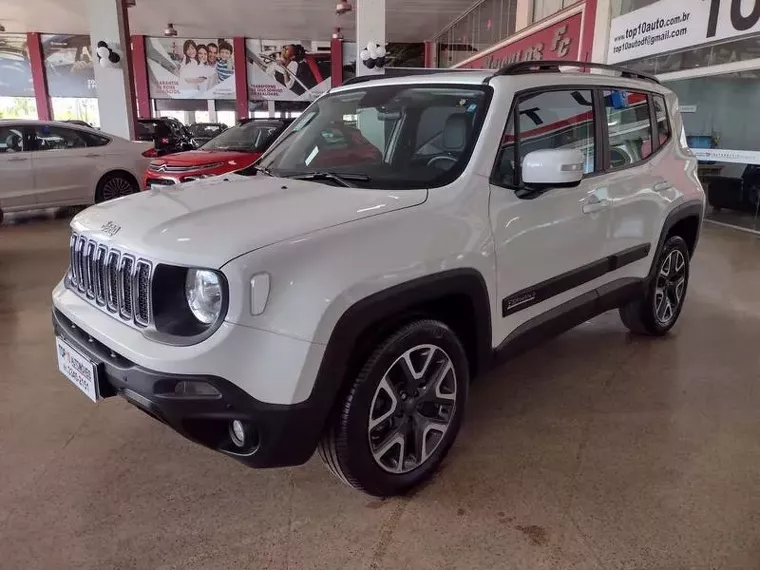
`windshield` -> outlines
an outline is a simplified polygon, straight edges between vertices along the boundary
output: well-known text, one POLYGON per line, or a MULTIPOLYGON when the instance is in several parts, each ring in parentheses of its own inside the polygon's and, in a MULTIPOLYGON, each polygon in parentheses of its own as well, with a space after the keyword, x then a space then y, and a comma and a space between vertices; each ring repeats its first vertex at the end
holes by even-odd
POLYGON ((215 137, 224 130, 223 126, 219 124, 203 124, 199 123, 189 126, 188 128, 191 134, 195 137, 215 137))
POLYGON ((201 150, 254 152, 260 151, 270 138, 281 126, 275 123, 264 123, 248 122, 228 129, 201 147, 201 150))
MULTIPOLYGON (((325 181, 325 176, 313 177, 315 173, 350 177, 358 186, 376 188, 425 188, 447 184, 458 176, 466 165, 478 136, 487 109, 489 88, 485 86, 404 84, 375 86, 365 85, 360 88, 326 95, 310 106, 283 137, 257 163, 258 170, 264 169, 275 176, 294 177, 311 175, 314 180, 325 181)), ((240 174, 253 175, 257 171, 249 169, 240 174)))

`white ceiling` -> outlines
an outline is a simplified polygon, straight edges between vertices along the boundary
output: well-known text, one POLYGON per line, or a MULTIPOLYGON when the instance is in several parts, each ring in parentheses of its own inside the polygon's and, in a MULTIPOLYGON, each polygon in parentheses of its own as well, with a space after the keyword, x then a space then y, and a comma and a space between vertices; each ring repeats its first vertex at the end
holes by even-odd
MULTIPOLYGON (((168 22, 173 22, 181 37, 223 37, 240 36, 269 39, 328 40, 336 24, 343 29, 346 39, 354 39, 355 13, 337 17, 334 11, 336 0, 137 0, 137 5, 129 10, 131 34, 160 35, 168 22)), ((89 33, 86 10, 87 0, 0 0, 0 21, 8 32, 89 33)), ((473 0, 386 0, 386 42, 417 42, 429 39, 473 4, 473 0)))

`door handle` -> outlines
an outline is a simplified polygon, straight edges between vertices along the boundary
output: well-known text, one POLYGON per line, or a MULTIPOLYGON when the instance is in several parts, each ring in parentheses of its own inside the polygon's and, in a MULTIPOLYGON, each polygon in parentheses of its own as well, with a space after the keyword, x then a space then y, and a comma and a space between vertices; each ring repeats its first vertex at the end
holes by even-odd
POLYGON ((14 157, 8 159, 8 162, 17 162, 26 161, 29 159, 25 157, 14 157))
POLYGON ((102 155, 95 153, 89 153, 84 156, 87 158, 98 158, 102 155))
POLYGON ((600 211, 607 208, 611 206, 611 201, 608 199, 600 199, 596 194, 591 194, 583 205, 582 207, 582 211, 584 214, 588 214, 600 211))
POLYGON ((674 187, 673 186, 670 182, 666 181, 661 181, 663 182, 656 183, 653 188, 655 192, 662 192, 670 189, 674 187))

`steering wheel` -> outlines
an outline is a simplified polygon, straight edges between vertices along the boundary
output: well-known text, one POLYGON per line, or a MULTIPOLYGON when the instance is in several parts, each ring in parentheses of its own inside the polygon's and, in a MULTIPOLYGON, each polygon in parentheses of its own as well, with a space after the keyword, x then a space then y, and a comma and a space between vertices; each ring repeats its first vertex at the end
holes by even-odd
POLYGON ((426 166, 429 167, 433 166, 436 162, 443 160, 447 160, 455 163, 458 159, 452 156, 448 155, 440 155, 432 157, 429 161, 428 161, 426 166))

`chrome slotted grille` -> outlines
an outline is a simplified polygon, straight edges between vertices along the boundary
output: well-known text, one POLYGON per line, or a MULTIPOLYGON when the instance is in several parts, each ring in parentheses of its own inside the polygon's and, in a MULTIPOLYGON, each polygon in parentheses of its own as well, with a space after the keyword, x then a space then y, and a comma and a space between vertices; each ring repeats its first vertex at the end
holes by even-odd
POLYGON ((142 259, 115 249, 110 249, 105 245, 81 235, 73 234, 70 241, 71 262, 69 272, 70 288, 75 291, 82 297, 122 319, 143 327, 150 326, 152 317, 152 265, 148 260, 142 259))

